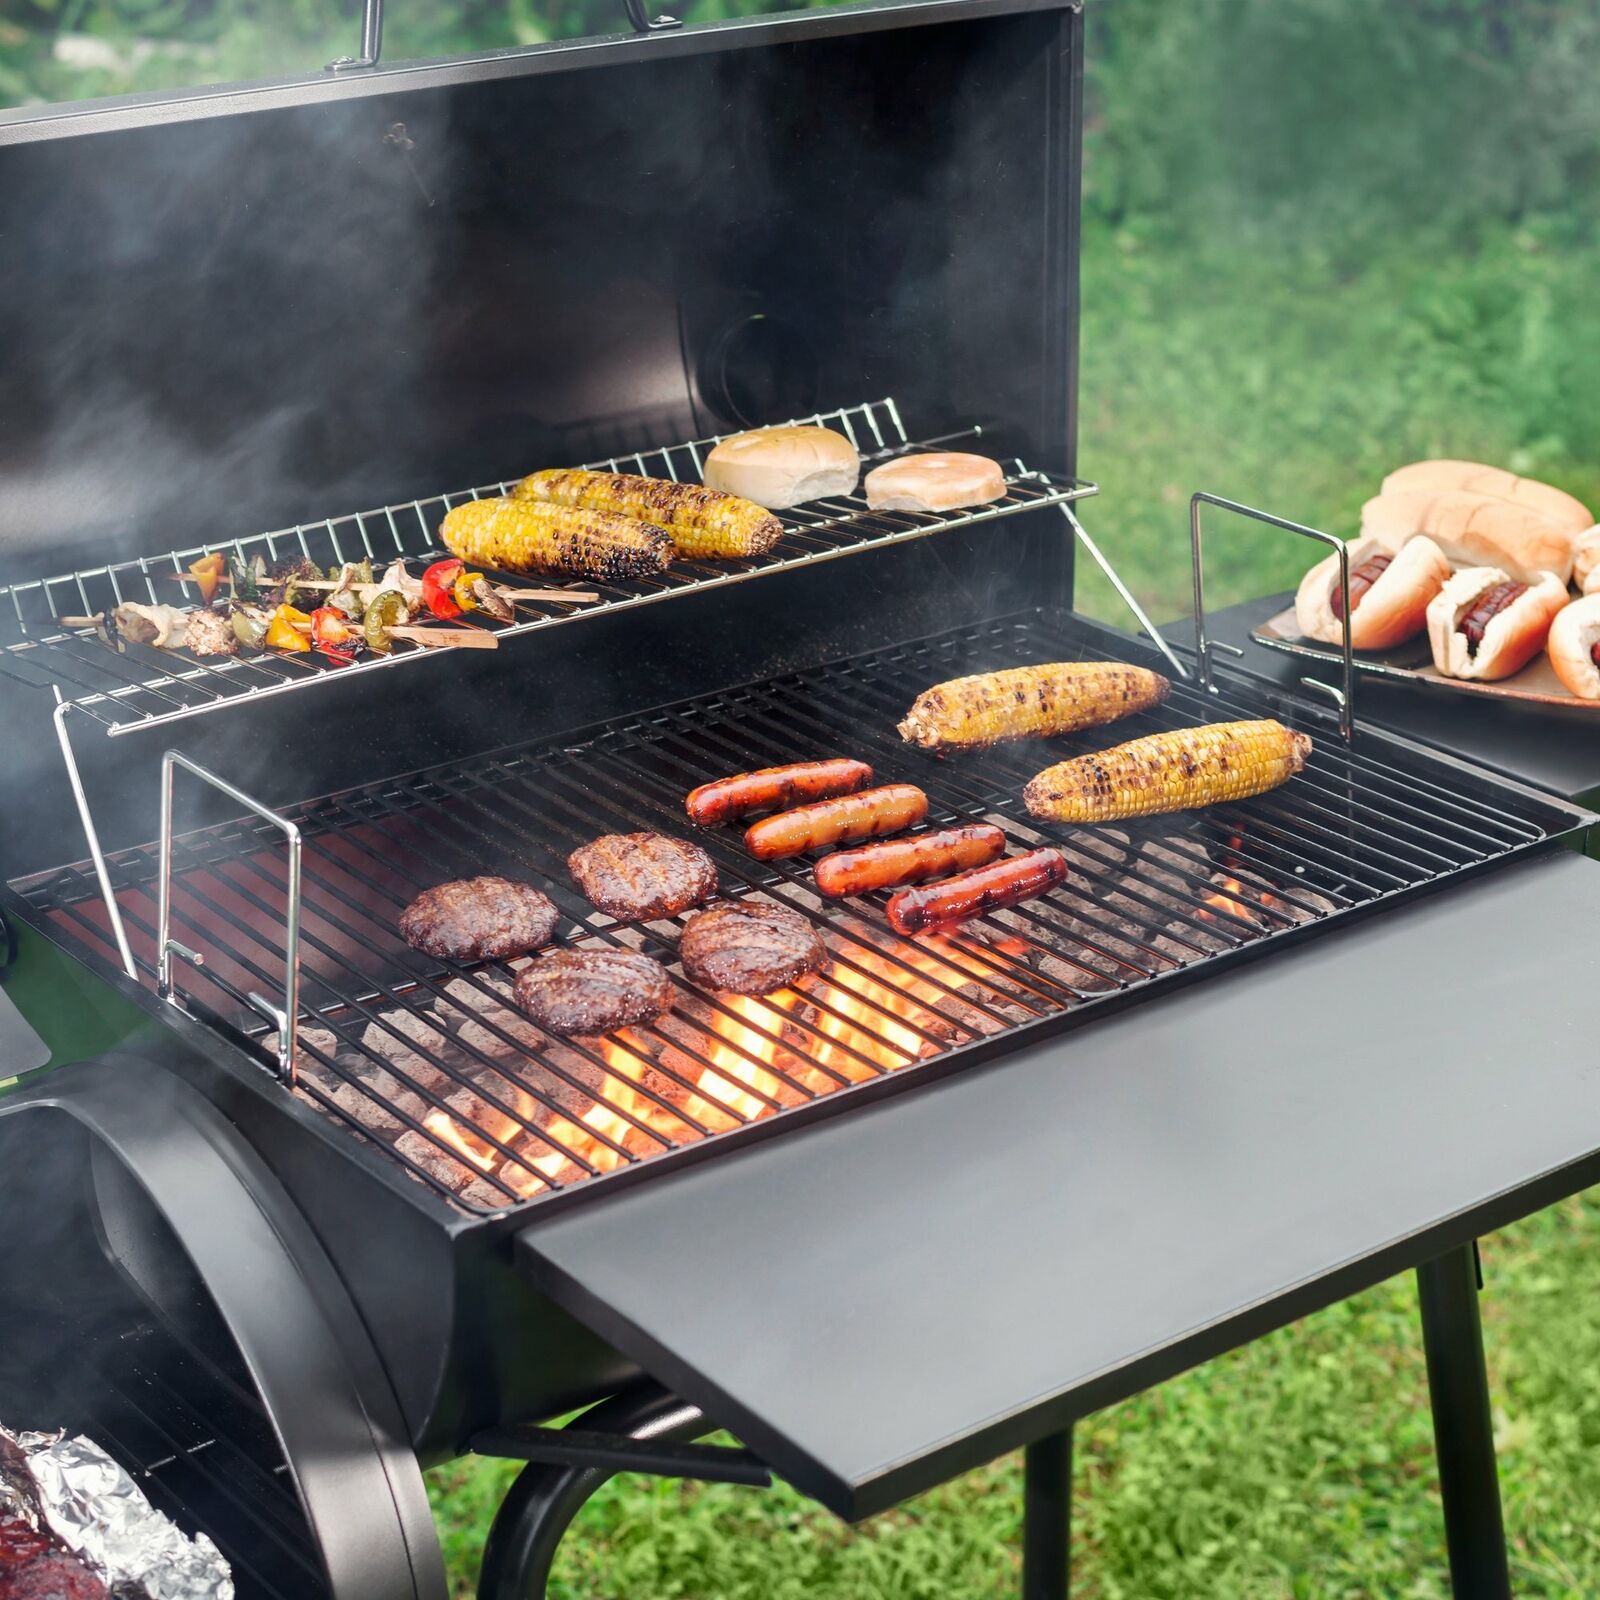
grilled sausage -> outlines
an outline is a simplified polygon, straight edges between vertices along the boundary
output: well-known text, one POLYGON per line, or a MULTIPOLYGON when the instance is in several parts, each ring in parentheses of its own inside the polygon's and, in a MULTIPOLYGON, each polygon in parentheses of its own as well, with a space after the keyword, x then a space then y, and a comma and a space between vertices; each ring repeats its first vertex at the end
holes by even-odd
POLYGON ((752 812, 777 809, 851 793, 873 782, 873 770, 867 763, 848 759, 827 759, 772 767, 717 780, 697 787, 687 796, 686 809, 690 820, 704 826, 730 822, 752 812))
POLYGON ((977 868, 926 887, 903 890, 888 901, 887 918, 896 932, 907 936, 959 922, 1030 899, 1064 882, 1069 874, 1068 860, 1057 850, 1047 847, 977 868))
POLYGON ((817 862, 813 873, 819 892, 834 898, 863 894, 876 889, 918 882, 987 864, 1005 853, 1005 835, 998 826, 980 824, 908 836, 902 839, 865 845, 826 856, 817 862))
POLYGON ((848 842, 896 833, 923 820, 929 807, 924 791, 910 784, 892 784, 795 808, 754 823, 745 833, 746 849, 759 860, 775 859, 848 842))

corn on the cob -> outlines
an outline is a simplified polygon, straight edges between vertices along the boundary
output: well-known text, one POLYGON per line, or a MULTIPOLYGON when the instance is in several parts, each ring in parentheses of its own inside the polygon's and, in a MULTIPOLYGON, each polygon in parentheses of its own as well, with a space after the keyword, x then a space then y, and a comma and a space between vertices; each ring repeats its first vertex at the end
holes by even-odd
POLYGON ((1061 822, 1098 823, 1183 810, 1250 797, 1276 787, 1303 769, 1313 744, 1310 738, 1267 718, 1179 729, 1143 737, 1098 753, 1078 757, 1050 767, 1030 780, 1023 793, 1028 810, 1035 816, 1061 822))
POLYGON ((1171 688, 1167 679, 1151 670, 1113 662, 1067 662, 1015 668, 947 681, 921 693, 898 728, 903 739, 928 749, 976 748, 1010 740, 1049 736, 1102 725, 1163 702, 1171 688))
POLYGON ((666 528, 681 553, 690 557, 737 558, 767 553, 784 533, 780 520, 758 505, 728 493, 699 486, 633 475, 600 473, 576 469, 546 469, 522 479, 512 491, 517 498, 633 516, 666 528))
POLYGON ((455 555, 469 563, 512 573, 554 569, 603 580, 654 574, 665 569, 675 554, 673 541, 665 530, 630 518, 601 511, 583 510, 512 498, 472 500, 450 510, 441 524, 440 540, 455 555))

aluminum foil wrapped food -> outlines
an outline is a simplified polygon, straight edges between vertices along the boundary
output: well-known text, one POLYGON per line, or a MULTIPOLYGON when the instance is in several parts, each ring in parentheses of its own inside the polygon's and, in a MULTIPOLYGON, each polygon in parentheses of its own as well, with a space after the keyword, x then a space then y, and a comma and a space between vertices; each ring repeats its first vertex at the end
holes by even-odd
POLYGON ((76 1600, 233 1600, 235 1588, 227 1562, 204 1532, 190 1538, 152 1506, 127 1473, 90 1439, 57 1433, 12 1432, 0 1426, 0 1599, 61 1595, 76 1600))

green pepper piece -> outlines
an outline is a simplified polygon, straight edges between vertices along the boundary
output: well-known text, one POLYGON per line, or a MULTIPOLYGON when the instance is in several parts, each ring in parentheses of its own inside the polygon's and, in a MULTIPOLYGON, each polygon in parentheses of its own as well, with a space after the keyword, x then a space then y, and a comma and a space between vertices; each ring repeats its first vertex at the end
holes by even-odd
POLYGON ((379 653, 390 653, 394 647, 388 631, 392 627, 403 623, 409 615, 409 607, 403 594, 396 590, 384 590, 375 595, 367 606, 363 621, 363 633, 368 647, 379 653))

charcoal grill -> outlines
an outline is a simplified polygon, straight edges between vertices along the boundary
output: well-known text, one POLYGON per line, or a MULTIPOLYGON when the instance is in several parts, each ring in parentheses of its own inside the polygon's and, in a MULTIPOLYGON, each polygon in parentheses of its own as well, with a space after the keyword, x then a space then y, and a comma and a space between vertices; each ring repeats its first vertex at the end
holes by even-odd
POLYGON ((1071 1418, 1400 1267, 1430 1260, 1430 1353, 1463 1435, 1448 1453, 1452 1539, 1481 1512, 1487 1432, 1474 1308, 1458 1277, 1474 1231, 1586 1180, 1598 1148, 1572 1050, 1556 1048, 1508 1109, 1504 1063, 1554 982, 1592 1009, 1574 952, 1592 905, 1582 807, 1373 720, 1350 696, 1250 674, 1205 627, 1198 512, 1194 648, 1156 631, 1089 534, 1074 425, 1082 18, 1071 3, 940 0, 685 29, 232 90, 0 117, 0 230, 63 253, 59 273, 10 251, 0 270, 8 382, 0 403, 0 714, 11 751, 4 1040, 24 1078, 0 1103, 0 1144, 23 1223, 5 1243, 0 1418, 90 1428, 233 1554, 245 1592, 439 1596, 444 1582, 417 1468, 471 1449, 529 1460, 486 1553, 483 1596, 539 1593, 564 1521, 606 1472, 623 1468, 759 1483, 774 1469, 851 1518, 1017 1445, 1029 1445, 1028 1594, 1062 1593, 1071 1418), (702 994, 678 975, 671 1017, 597 1040, 554 1041, 505 1003, 510 967, 433 963, 396 940, 394 915, 421 887, 474 870, 534 878, 562 909, 561 941, 675 953, 678 921, 617 925, 574 895, 564 856, 597 831, 684 830, 683 793, 709 776, 821 753, 853 753, 928 790, 935 822, 993 820, 1016 847, 1051 840, 1074 870, 1052 896, 930 940, 892 938, 879 899, 824 906, 801 865, 751 862, 732 831, 705 833, 726 893, 798 908, 825 936, 830 967, 761 1002, 702 994), (331 561, 429 552, 446 509, 550 460, 691 479, 727 431, 795 417, 836 425, 871 459, 952 443, 1003 461, 1005 498, 942 517, 872 512, 857 495, 794 510, 773 553, 523 607, 492 652, 408 650, 352 667, 273 656, 218 662, 107 642, 90 618, 122 600, 179 601, 187 563, 209 549, 331 561), (1094 831, 1036 824, 1018 800, 1038 748, 940 760, 900 743, 893 727, 920 689, 961 672, 1061 658, 1131 659, 1167 672, 1174 693, 1127 732, 1273 714, 1316 740, 1307 773, 1250 803, 1094 831), (1538 921, 1494 1014, 1421 1050, 1409 1012, 1452 991, 1477 916, 1538 921), (1094 624, 1070 608, 1077 550, 1106 571, 1143 635, 1094 624), (1451 1159, 1408 1160, 1444 1102, 1460 1107, 1451 1159), (64 1390, 58 1350, 77 1324, 94 1330, 64 1390), (1370 998, 1328 1030, 1326 986, 1370 998), (692 1444, 713 1423, 736 1428, 748 1451, 692 1444), (598 1401, 574 1431, 541 1422, 598 1401), (1251 1210, 1277 1184, 1280 1227, 1251 1210))

